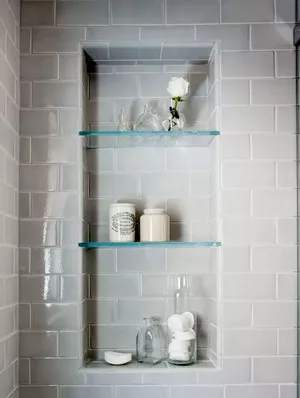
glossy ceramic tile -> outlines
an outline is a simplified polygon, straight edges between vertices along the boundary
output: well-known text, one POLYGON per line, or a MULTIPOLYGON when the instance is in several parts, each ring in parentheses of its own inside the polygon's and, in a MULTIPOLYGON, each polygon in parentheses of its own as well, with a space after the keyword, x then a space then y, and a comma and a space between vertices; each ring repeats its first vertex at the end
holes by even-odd
POLYGON ((31 213, 33 217, 40 218, 74 218, 74 216, 78 210, 78 199, 76 194, 70 193, 55 192, 46 194, 40 193, 35 193, 31 195, 31 213))
POLYGON ((19 286, 20 302, 54 302, 58 301, 59 293, 59 280, 57 276, 52 276, 46 275, 44 276, 24 276, 20 278, 19 286))
POLYGON ((85 33, 85 29, 80 27, 62 28, 55 28, 57 29, 42 27, 35 27, 33 30, 33 40, 32 38, 33 51, 36 53, 51 53, 64 52, 79 53, 79 41, 84 39, 85 33))
POLYGON ((20 357, 34 357, 42 355, 46 357, 54 357, 58 355, 57 344, 58 346, 58 336, 57 332, 20 332, 20 357))
POLYGON ((57 241, 57 226, 55 221, 39 221, 29 220, 27 221, 23 220, 20 224, 20 239, 23 243, 22 242, 22 246, 34 246, 38 245, 45 246, 55 246, 57 241))
POLYGON ((57 24, 62 26, 85 25, 108 25, 109 19, 109 0, 99 2, 93 2, 86 4, 86 1, 79 1, 68 3, 61 2, 57 6, 57 24))
POLYGON ((74 163, 77 157, 77 140, 75 139, 68 138, 63 139, 59 138, 53 138, 49 139, 45 138, 32 138, 31 142, 32 160, 33 163, 43 163, 47 164, 56 163, 74 163))
POLYGON ((59 274, 63 273, 68 274, 77 274, 79 268, 78 267, 77 250, 68 248, 32 248, 30 252, 30 268, 32 274, 59 274))
POLYGON ((76 304, 31 304, 31 322, 33 329, 40 330, 76 330, 78 326, 78 319, 77 308, 76 304))
POLYGON ((57 398, 58 396, 58 388, 55 386, 49 386, 51 387, 43 386, 33 386, 35 387, 29 386, 21 386, 19 392, 21 397, 26 398, 38 398, 42 396, 45 398, 57 398))
POLYGON ((21 131, 21 135, 26 136, 33 136, 56 135, 57 133, 57 128, 58 124, 57 119, 58 118, 56 110, 31 110, 27 109, 20 112, 21 131), (32 121, 34 117, 35 122, 32 127, 32 121))
POLYGON ((50 3, 38 3, 32 1, 28 2, 23 2, 21 9, 21 22, 23 26, 28 26, 43 25, 45 26, 50 25, 50 26, 54 24, 54 4, 50 3))
POLYGON ((112 25, 143 25, 154 24, 156 25, 163 24, 164 17, 163 16, 163 2, 160 0, 155 0, 150 4, 143 0, 142 2, 135 0, 129 0, 126 4, 119 0, 113 0, 111 7, 112 13, 112 25))
MULTIPOLYGON (((0 129, 0 235, 1 244, 0 291, 0 396, 4 398, 8 397, 17 398, 18 378, 18 359, 19 355, 18 332, 19 328, 18 315, 18 274, 19 270, 18 251, 18 245, 19 237, 18 226, 19 157, 19 103, 20 99, 19 72, 20 59, 19 52, 19 26, 20 20, 19 11, 20 1, 13 2, 3 1, 0 5, 0 129)), ((27 323, 28 313, 24 315, 24 322, 27 323)))
POLYGON ((20 78, 25 81, 38 80, 57 79, 58 75, 58 60, 56 55, 22 55, 21 58, 21 65, 20 78))
POLYGON ((63 331, 59 333, 59 356, 62 357, 74 357, 74 358, 78 357, 79 353, 79 337, 77 332, 63 332, 63 331))
POLYGON ((115 299, 102 299, 98 300, 92 299, 87 301, 87 322, 90 324, 97 324, 95 323, 104 324, 113 324, 116 318, 115 299))
POLYGON ((57 189, 58 185, 58 167, 55 165, 21 165, 20 170, 20 190, 29 191, 53 191, 57 189))

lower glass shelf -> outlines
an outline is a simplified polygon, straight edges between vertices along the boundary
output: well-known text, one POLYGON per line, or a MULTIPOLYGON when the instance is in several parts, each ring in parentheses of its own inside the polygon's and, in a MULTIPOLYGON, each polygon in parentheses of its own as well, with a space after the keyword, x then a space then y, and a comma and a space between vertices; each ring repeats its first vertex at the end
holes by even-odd
POLYGON ((102 361, 90 361, 84 364, 84 365, 80 370, 89 373, 159 373, 164 372, 171 373, 176 372, 181 373, 198 372, 202 370, 216 370, 216 366, 212 362, 208 360, 203 360, 196 363, 192 365, 186 366, 177 366, 171 365, 164 361, 156 365, 141 364, 133 361, 128 364, 124 365, 114 366, 107 364, 102 361))
POLYGON ((79 247, 87 249, 115 248, 136 248, 157 247, 168 248, 168 247, 172 248, 193 247, 220 247, 222 243, 217 241, 207 242, 190 242, 170 241, 168 242, 83 242, 79 243, 79 247))

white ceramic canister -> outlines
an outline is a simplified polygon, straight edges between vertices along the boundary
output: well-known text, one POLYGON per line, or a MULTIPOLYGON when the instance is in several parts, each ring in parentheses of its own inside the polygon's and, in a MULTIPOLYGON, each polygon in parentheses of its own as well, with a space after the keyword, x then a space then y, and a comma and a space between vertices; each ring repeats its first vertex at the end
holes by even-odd
POLYGON ((135 205, 127 203, 118 203, 116 204, 111 204, 109 217, 110 221, 109 230, 110 241, 115 242, 131 242, 135 241, 135 234, 136 218, 135 205))
POLYGON ((140 240, 143 242, 164 242, 170 240, 170 217, 166 214, 164 209, 144 209, 144 215, 140 219, 140 240))

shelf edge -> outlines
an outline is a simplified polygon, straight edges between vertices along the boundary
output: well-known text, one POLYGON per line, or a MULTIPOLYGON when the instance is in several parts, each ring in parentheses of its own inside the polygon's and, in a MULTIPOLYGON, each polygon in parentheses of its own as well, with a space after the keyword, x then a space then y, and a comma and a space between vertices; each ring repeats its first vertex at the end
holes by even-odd
POLYGON ((221 247, 222 243, 218 241, 213 242, 127 242, 82 242, 78 243, 79 248, 90 249, 115 248, 137 248, 158 247, 166 248, 168 247, 172 248, 193 247, 204 247, 208 248, 221 247))

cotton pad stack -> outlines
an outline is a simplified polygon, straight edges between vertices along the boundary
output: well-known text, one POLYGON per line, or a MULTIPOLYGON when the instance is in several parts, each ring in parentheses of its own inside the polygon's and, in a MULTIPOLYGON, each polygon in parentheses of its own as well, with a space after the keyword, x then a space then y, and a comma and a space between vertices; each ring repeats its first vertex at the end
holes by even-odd
POLYGON ((168 318, 168 327, 172 334, 172 340, 169 346, 169 359, 176 361, 190 361, 191 345, 191 341, 196 339, 196 335, 193 329, 195 321, 193 313, 186 312, 180 315, 175 314, 168 318))

